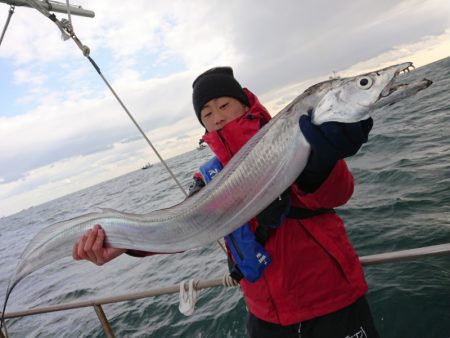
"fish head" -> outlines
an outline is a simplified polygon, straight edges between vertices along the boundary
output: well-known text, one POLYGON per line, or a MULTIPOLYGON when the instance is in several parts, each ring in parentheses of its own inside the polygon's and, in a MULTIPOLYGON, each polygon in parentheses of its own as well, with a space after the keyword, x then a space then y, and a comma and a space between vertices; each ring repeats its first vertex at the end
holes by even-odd
POLYGON ((316 100, 316 104, 311 109, 312 122, 317 125, 327 122, 333 121, 338 122, 351 123, 364 120, 370 117, 372 110, 388 104, 392 104, 406 97, 410 96, 431 85, 431 81, 425 79, 415 83, 394 85, 394 82, 398 76, 404 72, 408 72, 413 66, 411 62, 407 62, 357 76, 345 78, 338 78, 323 82, 315 86, 316 100))

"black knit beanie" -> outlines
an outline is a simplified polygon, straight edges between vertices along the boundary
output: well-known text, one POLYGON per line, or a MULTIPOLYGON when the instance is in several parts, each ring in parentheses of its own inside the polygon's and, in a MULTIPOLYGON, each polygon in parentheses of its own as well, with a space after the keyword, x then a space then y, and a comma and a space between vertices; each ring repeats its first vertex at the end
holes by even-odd
POLYGON ((233 76, 233 71, 231 67, 216 67, 206 71, 198 76, 194 81, 192 85, 193 89, 193 94, 192 96, 194 109, 198 119, 201 124, 200 112, 204 105, 209 101, 216 98, 225 96, 234 98, 241 102, 246 106, 250 106, 249 101, 241 86, 233 76))

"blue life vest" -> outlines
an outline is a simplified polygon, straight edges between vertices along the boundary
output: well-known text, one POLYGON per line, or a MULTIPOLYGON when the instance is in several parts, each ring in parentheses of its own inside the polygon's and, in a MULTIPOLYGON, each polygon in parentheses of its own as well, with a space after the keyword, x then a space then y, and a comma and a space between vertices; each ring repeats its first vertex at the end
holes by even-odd
MULTIPOLYGON (((225 237, 225 240, 230 250, 234 260, 239 270, 247 281, 253 282, 259 279, 262 275, 267 266, 271 263, 271 259, 261 243, 257 242, 255 235, 251 230, 249 224, 246 223, 225 237)), ((217 157, 214 157, 205 163, 200 167, 200 171, 206 183, 209 183, 214 177, 218 173, 224 168, 217 157)))

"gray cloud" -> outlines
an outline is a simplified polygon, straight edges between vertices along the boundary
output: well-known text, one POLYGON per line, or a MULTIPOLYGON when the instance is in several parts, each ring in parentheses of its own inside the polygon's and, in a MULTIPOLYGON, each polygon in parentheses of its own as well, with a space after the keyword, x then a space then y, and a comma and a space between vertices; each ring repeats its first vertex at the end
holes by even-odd
POLYGON ((244 61, 239 66, 239 74, 259 92, 264 92, 274 88, 305 79, 331 73, 334 70, 342 70, 356 63, 387 51, 396 45, 414 42, 426 36, 441 34, 449 27, 449 20, 450 5, 443 2, 393 1, 322 1, 311 3, 296 1, 282 1, 262 6, 256 10, 239 11, 233 26, 235 49, 239 51, 244 61), (435 4, 425 16, 423 7, 431 3, 435 4), (446 11, 438 4, 444 4, 446 11))

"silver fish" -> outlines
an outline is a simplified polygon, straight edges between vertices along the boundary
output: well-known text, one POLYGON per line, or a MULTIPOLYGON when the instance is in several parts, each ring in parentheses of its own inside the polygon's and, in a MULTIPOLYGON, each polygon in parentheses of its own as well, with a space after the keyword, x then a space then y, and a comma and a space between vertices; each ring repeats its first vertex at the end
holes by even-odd
POLYGON ((393 82, 402 71, 409 70, 413 63, 408 62, 354 77, 334 79, 317 84, 309 88, 279 113, 265 126, 237 153, 223 170, 204 188, 178 205, 141 215, 125 213, 108 209, 84 215, 46 227, 33 238, 24 251, 8 287, 5 304, 12 290, 21 279, 36 270, 52 262, 71 255, 73 245, 83 234, 95 224, 101 224, 106 233, 107 243, 114 247, 141 250, 162 253, 178 252, 206 245, 230 233, 260 212, 292 184, 302 171, 306 164, 310 153, 310 146, 300 131, 298 121, 301 114, 311 113, 313 123, 318 124, 328 121, 336 121, 349 123, 367 119, 373 109, 409 96, 429 86, 432 82, 425 79, 415 83, 395 86, 393 82))

